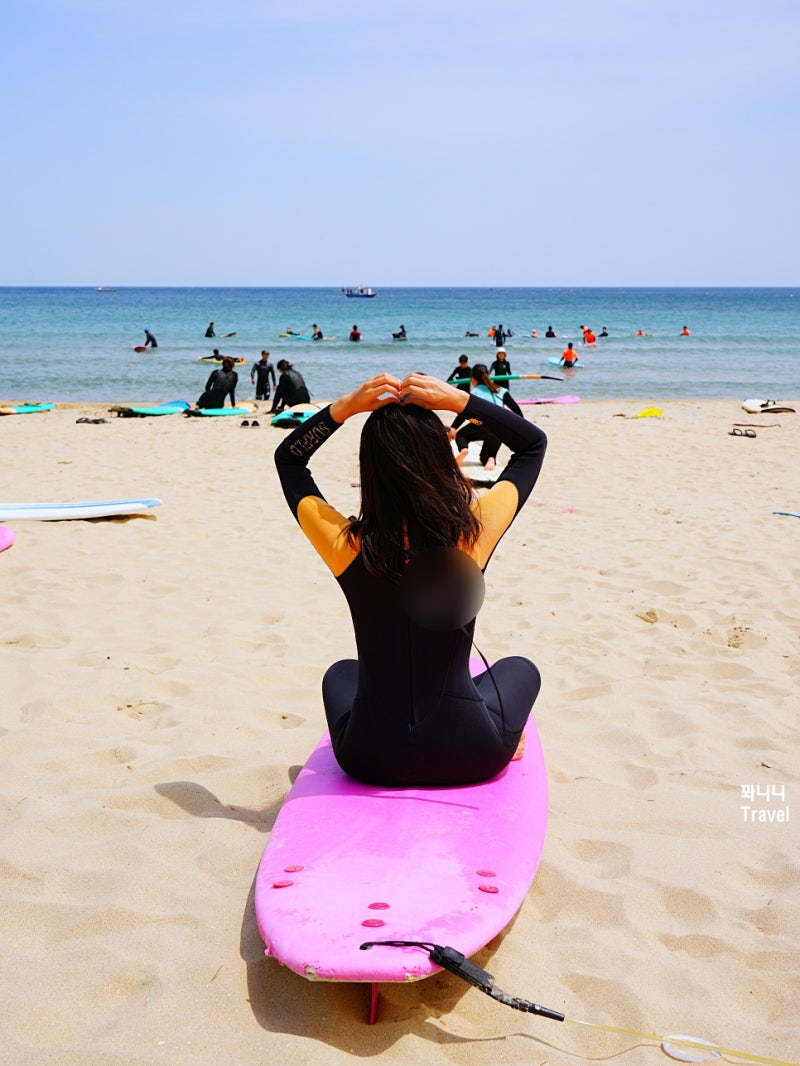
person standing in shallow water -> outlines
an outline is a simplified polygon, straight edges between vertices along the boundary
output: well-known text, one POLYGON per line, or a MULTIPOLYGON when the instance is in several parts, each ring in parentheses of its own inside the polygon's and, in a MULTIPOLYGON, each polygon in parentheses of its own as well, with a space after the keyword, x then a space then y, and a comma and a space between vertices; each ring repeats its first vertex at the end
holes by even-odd
MULTIPOLYGON (((491 365, 489 371, 491 376, 502 376, 506 378, 512 374, 511 365, 507 358, 505 347, 497 349, 496 358, 491 365)), ((500 383, 508 390, 510 389, 509 383, 506 379, 500 383)))
POLYGON ((276 379, 275 368, 269 360, 269 351, 262 350, 260 359, 254 363, 251 369, 251 384, 255 384, 256 388, 255 400, 267 400, 271 397, 270 379, 273 385, 276 385, 276 379))

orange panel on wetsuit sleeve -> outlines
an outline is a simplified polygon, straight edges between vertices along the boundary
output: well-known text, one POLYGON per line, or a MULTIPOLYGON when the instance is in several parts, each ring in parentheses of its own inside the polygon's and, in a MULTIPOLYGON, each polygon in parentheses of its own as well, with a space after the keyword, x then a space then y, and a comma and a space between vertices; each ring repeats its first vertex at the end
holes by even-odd
POLYGON ((519 501, 519 496, 516 486, 510 481, 499 481, 492 489, 481 497, 474 506, 474 511, 482 527, 482 531, 471 553, 482 570, 485 566, 499 541, 514 519, 519 501))
POLYGON ((322 498, 313 496, 306 496, 301 500, 297 510, 297 518, 303 532, 336 578, 340 576, 358 554, 350 545, 345 534, 348 520, 322 498))

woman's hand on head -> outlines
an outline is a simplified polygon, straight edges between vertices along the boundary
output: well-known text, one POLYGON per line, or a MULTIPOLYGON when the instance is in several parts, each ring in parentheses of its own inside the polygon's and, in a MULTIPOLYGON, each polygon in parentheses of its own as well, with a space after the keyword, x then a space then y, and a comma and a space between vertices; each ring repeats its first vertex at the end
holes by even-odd
POLYGON ((352 391, 333 402, 330 408, 331 415, 336 422, 342 423, 354 415, 373 411, 389 403, 399 403, 400 380, 385 371, 369 379, 352 391))
POLYGON ((399 387, 400 400, 405 404, 414 404, 432 410, 446 410, 458 413, 463 410, 469 399, 469 394, 435 377, 419 372, 415 372, 406 376, 399 387))

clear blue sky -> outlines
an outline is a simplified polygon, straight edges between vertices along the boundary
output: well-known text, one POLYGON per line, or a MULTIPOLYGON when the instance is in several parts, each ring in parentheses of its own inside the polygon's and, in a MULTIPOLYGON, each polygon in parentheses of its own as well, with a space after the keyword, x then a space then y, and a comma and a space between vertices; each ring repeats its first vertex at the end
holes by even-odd
POLYGON ((791 285, 800 283, 799 141, 800 7, 795 0, 396 0, 356 3, 313 0, 5 0, 2 15, 3 42, 0 187, 4 215, 0 284, 151 285, 791 285))

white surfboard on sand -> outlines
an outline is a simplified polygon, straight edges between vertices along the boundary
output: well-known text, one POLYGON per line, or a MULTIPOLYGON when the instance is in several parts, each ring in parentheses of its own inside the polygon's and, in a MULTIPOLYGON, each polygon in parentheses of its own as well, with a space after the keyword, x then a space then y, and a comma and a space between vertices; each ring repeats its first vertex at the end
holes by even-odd
POLYGON ((23 503, 0 503, 0 520, 10 521, 27 520, 68 520, 144 514, 163 503, 161 499, 153 498, 134 499, 107 501, 23 503))

